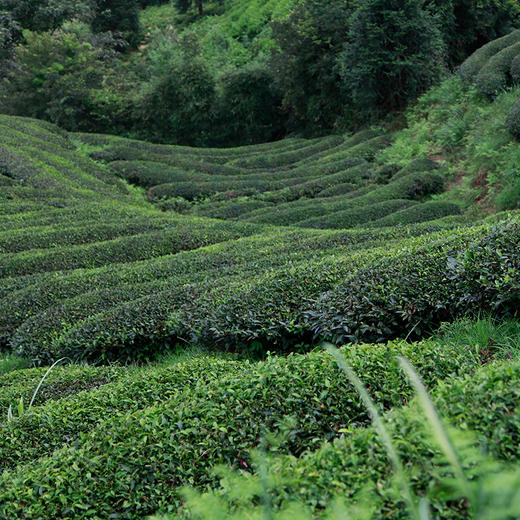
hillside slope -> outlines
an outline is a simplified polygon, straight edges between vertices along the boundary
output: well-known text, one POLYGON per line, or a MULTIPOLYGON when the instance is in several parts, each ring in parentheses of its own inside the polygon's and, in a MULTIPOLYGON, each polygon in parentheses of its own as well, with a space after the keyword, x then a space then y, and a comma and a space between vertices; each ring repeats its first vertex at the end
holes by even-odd
POLYGON ((443 190, 443 174, 432 161, 417 159, 403 168, 391 166, 376 169, 370 160, 390 139, 370 132, 347 138, 338 136, 311 141, 289 140, 263 146, 221 150, 157 146, 100 136, 70 135, 33 121, 4 117, 1 124, 4 140, 3 230, 1 237, 0 331, 3 344, 40 364, 63 356, 88 360, 135 359, 183 340, 241 350, 290 349, 303 341, 326 338, 336 341, 389 339, 404 334, 422 335, 442 320, 474 308, 487 308, 507 298, 508 285, 482 297, 479 279, 467 304, 453 306, 459 297, 461 280, 490 258, 477 258, 468 265, 464 252, 488 241, 504 243, 503 252, 515 246, 517 222, 504 214, 504 231, 491 229, 494 224, 467 220, 454 203, 428 201, 429 194, 443 190), (163 204, 184 204, 177 196, 192 191, 191 199, 212 193, 217 199, 194 207, 197 216, 161 212, 140 199, 139 193, 112 173, 150 188, 148 198, 161 200, 159 193, 176 196, 163 204), (109 161, 110 169, 73 151, 77 142, 83 151, 103 144, 103 149, 89 152, 92 157, 109 161), (261 192, 263 198, 232 199, 239 190, 261 192), (361 303, 367 300, 380 307, 380 317, 361 303), (375 278, 390 279, 380 286, 367 283, 375 278), (347 287, 358 303, 342 298, 347 287), (402 291, 400 299, 386 300, 393 291, 402 291), (435 280, 452 280, 439 286, 435 280))
POLYGON ((392 133, 377 129, 310 140, 290 139, 269 144, 225 149, 206 149, 159 145, 102 135, 67 133, 48 123, 0 115, 0 347, 11 355, 0 364, 0 519, 141 519, 157 513, 168 519, 329 518, 385 519, 400 520, 409 517, 401 489, 360 397, 330 354, 316 347, 325 340, 342 347, 340 352, 373 394, 394 440, 413 493, 430 501, 436 517, 449 520, 472 518, 474 506, 482 518, 519 518, 520 375, 520 219, 515 192, 519 145, 504 126, 518 90, 487 95, 461 78, 452 78, 427 94, 409 114, 409 128, 392 133), (456 428, 455 445, 469 484, 462 490, 453 484, 452 470, 428 431, 427 420, 399 366, 398 357, 403 355, 416 367, 440 412, 456 428), (71 363, 50 372, 43 366, 57 361, 71 363), (178 356, 157 360, 158 353, 178 356), (495 318, 470 318, 489 313, 495 318))

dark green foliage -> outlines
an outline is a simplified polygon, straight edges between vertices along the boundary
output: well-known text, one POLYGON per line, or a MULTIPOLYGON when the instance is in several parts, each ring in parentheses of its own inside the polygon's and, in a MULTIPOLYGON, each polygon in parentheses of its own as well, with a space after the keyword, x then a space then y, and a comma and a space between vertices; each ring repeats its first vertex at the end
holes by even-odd
POLYGON ((109 32, 121 34, 130 44, 135 45, 139 42, 139 16, 138 11, 139 5, 138 0, 95 0, 96 4, 95 9, 95 14, 91 22, 91 26, 94 33, 98 33, 109 32))
POLYGON ((488 96, 494 96, 506 87, 510 82, 511 74, 510 76, 512 62, 516 57, 520 57, 520 41, 504 49, 493 56, 480 70, 475 80, 475 84, 479 91, 488 96))
POLYGON ((242 68, 231 74, 224 76, 220 82, 221 93, 218 102, 216 119, 217 131, 213 139, 225 146, 235 146, 241 144, 248 144, 271 141, 284 134, 284 119, 281 109, 282 100, 279 92, 275 91, 272 85, 273 79, 271 74, 266 68, 256 67, 242 68))
POLYGON ((515 138, 520 139, 520 99, 512 108, 505 122, 507 130, 512 134, 515 138))
POLYGON ((483 239, 465 247, 463 253, 458 252, 460 245, 453 244, 433 245, 432 249, 411 254, 405 253, 390 261, 386 259, 372 266, 359 270, 345 283, 320 298, 315 308, 308 313, 310 325, 317 335, 341 342, 347 340, 362 340, 381 341, 407 330, 416 335, 429 330, 442 321, 466 312, 484 308, 503 313, 515 313, 518 309, 519 287, 519 275, 517 249, 520 235, 518 223, 499 227, 486 235, 483 239))
POLYGON ((416 1, 409 0, 403 1, 369 0, 362 3, 349 20, 349 39, 339 60, 343 87, 350 95, 356 108, 367 118, 372 114, 377 116, 398 109, 402 109, 408 102, 423 92, 439 78, 443 43, 436 19, 416 1))
POLYGON ((135 118, 139 123, 139 127, 145 129, 145 136, 157 142, 173 142, 185 145, 197 146, 206 144, 209 135, 212 129, 214 115, 213 108, 216 96, 215 81, 204 61, 196 55, 198 51, 191 49, 192 42, 186 41, 180 43, 185 46, 184 54, 180 60, 160 70, 150 83, 146 86, 138 101, 135 111, 135 118))
POLYGON ((22 28, 9 12, 0 10, 0 64, 11 56, 14 47, 22 38, 22 28))
POLYGON ((511 78, 514 85, 519 85, 520 83, 520 55, 519 55, 514 58, 512 62, 511 61, 510 74, 511 78))
POLYGON ((273 36, 278 46, 273 53, 270 64, 276 85, 283 94, 283 105, 289 115, 289 128, 304 129, 308 132, 322 132, 332 128, 337 124, 344 124, 345 115, 350 113, 348 92, 342 91, 336 66, 336 59, 346 38, 348 20, 355 6, 350 1, 340 2, 333 0, 309 0, 297 4, 288 18, 272 22, 273 36))
POLYGON ((57 30, 66 20, 78 19, 86 21, 92 16, 94 5, 94 0, 61 0, 57 1, 49 0, 0 0, 0 12, 4 12, 21 27, 34 31, 41 32, 57 30))
POLYGON ((12 66, 9 70, 0 95, 0 105, 5 112, 20 115, 50 120, 71 130, 89 127, 88 117, 91 101, 90 91, 100 87, 103 65, 97 50, 78 33, 61 31, 42 33, 24 32, 25 44, 17 47, 14 53, 12 66))
POLYGON ((204 15, 204 6, 206 2, 205 0, 173 0, 176 6, 180 13, 186 13, 192 6, 196 8, 200 17, 204 15))
POLYGON ((474 81, 483 67, 487 64, 490 59, 498 53, 520 41, 520 30, 515 30, 509 34, 488 43, 477 50, 462 64, 458 72, 465 81, 474 81))
POLYGON ((450 67, 455 67, 461 64, 467 56, 488 42, 496 39, 510 32, 512 28, 518 27, 520 20, 520 8, 516 0, 484 0, 480 2, 474 2, 466 0, 428 0, 427 5, 439 18, 444 39, 447 44, 447 54, 450 67))
POLYGON ((345 210, 331 213, 325 216, 301 221, 297 223, 298 226, 305 227, 327 229, 342 229, 365 225, 370 223, 371 221, 378 220, 386 216, 407 208, 414 207, 416 203, 409 200, 394 199, 349 210, 345 210))

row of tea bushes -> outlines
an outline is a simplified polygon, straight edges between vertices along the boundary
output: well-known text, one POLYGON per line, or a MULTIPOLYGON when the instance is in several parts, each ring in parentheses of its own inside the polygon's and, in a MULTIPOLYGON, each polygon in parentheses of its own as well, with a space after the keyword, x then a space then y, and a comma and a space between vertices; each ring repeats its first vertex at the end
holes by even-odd
MULTIPOLYGON (((217 481, 209 468, 219 462, 248 468, 250 449, 257 446, 264 429, 277 429, 292 416, 288 443, 282 447, 284 452, 299 455, 307 449, 317 449, 324 440, 335 438, 344 427, 367 424, 368 416, 354 390, 327 353, 318 352, 307 355, 272 358, 256 364, 203 359, 184 363, 168 370, 155 370, 130 385, 124 380, 37 408, 34 413, 2 429, 0 448, 3 465, 14 468, 1 477, 0 517, 18 518, 25 513, 43 518, 70 517, 91 510, 97 519, 116 513, 122 518, 140 518, 176 500, 178 488, 187 484, 200 486, 217 481), (75 447, 63 445, 63 438, 76 438, 75 447)), ((475 372, 480 362, 474 352, 433 343, 415 345, 397 343, 383 346, 363 345, 344 350, 348 359, 386 409, 402 405, 413 395, 395 360, 396 354, 408 355, 431 388, 438 380, 475 372)))

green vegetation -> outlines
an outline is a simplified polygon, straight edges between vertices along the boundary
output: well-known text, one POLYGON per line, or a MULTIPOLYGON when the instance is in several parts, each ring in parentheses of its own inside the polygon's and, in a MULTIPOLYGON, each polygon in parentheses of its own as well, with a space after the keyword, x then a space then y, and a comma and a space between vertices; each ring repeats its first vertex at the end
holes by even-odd
MULTIPOLYGON (((140 139, 185 145, 227 147, 275 140, 294 132, 310 136, 357 130, 370 121, 384 119, 388 112, 402 109, 449 71, 455 69, 476 49, 520 25, 520 9, 516 0, 469 2, 465 0, 428 0, 424 2, 382 2, 375 0, 361 4, 350 0, 178 0, 174 1, 152 0, 0 0, 0 73, 5 79, 0 85, 0 110, 8 114, 42 118, 74 131, 110 133, 140 139)), ((515 54, 509 51, 485 67, 478 82, 489 95, 509 82, 509 68, 515 54)), ((484 51, 483 61, 495 53, 484 51)))
POLYGON ((404 2, 313 0, 132 1, 0 0, 0 107, 9 113, 0 116, 0 519, 288 519, 510 519, 519 517, 520 347, 520 198, 518 126, 520 59, 517 2, 404 2))

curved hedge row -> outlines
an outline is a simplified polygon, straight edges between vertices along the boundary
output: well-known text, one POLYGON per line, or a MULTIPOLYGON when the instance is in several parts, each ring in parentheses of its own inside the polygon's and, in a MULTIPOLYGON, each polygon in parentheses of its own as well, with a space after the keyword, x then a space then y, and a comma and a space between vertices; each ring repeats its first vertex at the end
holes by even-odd
POLYGON ((511 110, 506 119, 505 125, 507 129, 516 139, 520 139, 520 98, 513 106, 511 110))
POLYGON ((79 224, 73 227, 63 227, 45 226, 0 232, 0 253, 16 253, 32 249, 38 249, 71 245, 84 245, 91 242, 98 242, 115 239, 124 236, 129 236, 151 231, 157 231, 171 226, 176 222, 166 217, 155 216, 149 219, 135 218, 126 220, 108 221, 100 224, 98 220, 79 224))
POLYGON ((510 84, 512 78, 510 73, 513 60, 517 57, 520 57, 520 41, 504 49, 493 56, 482 68, 479 72, 475 80, 476 86, 480 92, 490 97, 494 96, 510 84))
MULTIPOLYGON (((91 402, 79 395, 36 410, 34 415, 21 420, 0 435, 0 459, 7 465, 38 460, 38 464, 21 466, 0 478, 0 517, 18 518, 21 514, 49 518, 78 515, 91 509, 100 517, 115 513, 126 519, 142 517, 177 499, 176 491, 179 486, 216 483, 208 468, 217 463, 240 465, 249 461, 249 449, 256 446, 264 429, 276 429, 290 416, 294 418, 289 442, 282 449, 294 454, 317 447, 325 439, 335 438, 343 426, 367 423, 367 414, 355 392, 327 353, 305 355, 280 359, 272 358, 255 365, 214 360, 216 368, 223 367, 225 375, 197 380, 209 366, 203 361, 188 363, 161 374, 163 382, 151 375, 152 381, 143 380, 134 385, 118 384, 125 389, 115 399, 109 388, 96 390, 91 402), (108 420, 78 439, 74 448, 62 447, 46 458, 40 457, 62 444, 62 439, 100 423, 100 412, 106 407, 109 411, 108 420), (123 412, 125 406, 135 409, 136 403, 146 406, 153 381, 160 404, 123 416, 118 416, 112 402, 123 412), (38 418, 39 414, 49 417, 52 426, 47 427, 38 418), (40 491, 33 494, 36 485, 40 491)), ((394 357, 398 353, 410 356, 429 385, 442 378, 475 371, 478 362, 474 354, 433 344, 422 345, 397 344, 383 347, 357 346, 345 351, 354 368, 362 373, 370 389, 386 407, 402 404, 413 394, 401 374, 394 357)))
POLYGON ((397 336, 405 331, 415 335, 419 335, 435 327, 441 322, 469 311, 490 310, 500 313, 517 313, 520 306, 520 258, 517 253, 520 246, 520 223, 517 221, 497 226, 481 238, 469 243, 451 238, 422 251, 404 252, 391 259, 382 259, 374 265, 360 269, 343 283, 330 292, 323 294, 307 312, 308 323, 317 336, 339 342, 357 340, 380 341, 397 336))
POLYGON ((366 225, 369 227, 377 227, 396 226, 429 221, 439 219, 448 216, 461 214, 460 206, 454 203, 439 201, 430 201, 420 204, 416 204, 411 207, 397 211, 387 216, 371 222, 366 225))
POLYGON ((237 167, 246 169, 253 168, 275 168, 293 164, 298 161, 314 155, 325 150, 328 150, 342 144, 345 139, 341 136, 331 136, 329 137, 320 139, 318 143, 309 145, 294 151, 280 152, 275 154, 261 153, 246 157, 232 160, 229 164, 237 167))
POLYGON ((461 66, 459 70, 459 73, 462 78, 467 81, 474 81, 480 71, 492 57, 505 48, 520 42, 520 30, 516 30, 505 36, 492 41, 475 51, 461 66))
MULTIPOLYGON (((115 365, 103 367, 99 367, 76 365, 68 365, 64 367, 56 367, 47 376, 40 387, 34 401, 34 406, 40 406, 50 401, 56 401, 84 391, 89 391, 115 381, 124 376, 129 370, 115 365)), ((33 368, 31 369, 17 370, 0 376, 0 425, 7 417, 7 411, 10 405, 15 409, 22 397, 26 409, 30 402, 35 391, 46 372, 47 368, 33 368)))
POLYGON ((350 197, 338 196, 328 198, 320 198, 308 200, 300 200, 284 204, 280 204, 272 208, 260 209, 241 216, 241 220, 250 222, 280 225, 289 225, 306 220, 313 217, 319 217, 334 212, 356 208, 394 199, 406 199, 415 200, 440 191, 444 185, 444 179, 436 173, 430 172, 416 172, 395 180, 386 185, 364 190, 355 198, 356 192, 352 192, 350 197))
POLYGON ((57 247, 51 249, 33 250, 3 255, 0 271, 0 277, 19 276, 46 271, 53 271, 102 266, 107 264, 132 262, 174 253, 253 234, 258 230, 258 226, 228 222, 205 220, 190 217, 190 219, 181 220, 171 229, 138 234, 100 242, 82 245, 57 247))
POLYGON ((327 229, 346 229, 352 227, 367 225, 372 221, 377 220, 400 211, 405 211, 417 205, 415 201, 399 199, 394 199, 356 208, 329 213, 325 216, 316 218, 309 219, 297 222, 296 226, 305 227, 327 229))
POLYGON ((412 337, 421 337, 444 320, 456 317, 469 311, 492 310, 498 313, 514 312, 519 306, 519 260, 517 253, 520 237, 519 222, 497 226, 496 230, 490 231, 489 226, 427 235, 419 239, 400 241, 398 250, 388 246, 359 252, 302 264, 291 269, 278 270, 235 288, 226 287, 224 292, 218 290, 184 307, 171 316, 169 326, 173 334, 203 344, 243 349, 255 342, 282 350, 303 338, 308 341, 313 336, 339 343, 347 341, 381 341, 408 334, 412 337))

